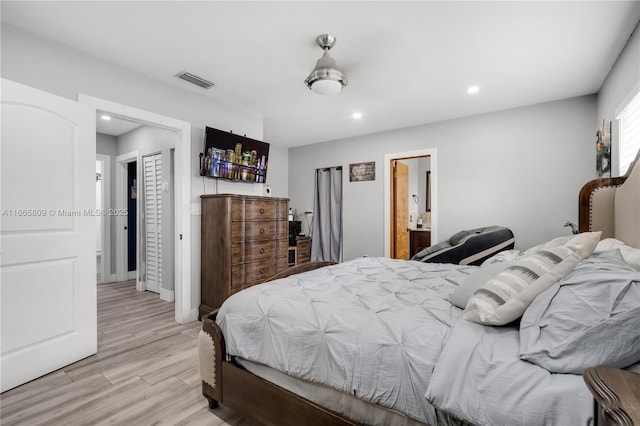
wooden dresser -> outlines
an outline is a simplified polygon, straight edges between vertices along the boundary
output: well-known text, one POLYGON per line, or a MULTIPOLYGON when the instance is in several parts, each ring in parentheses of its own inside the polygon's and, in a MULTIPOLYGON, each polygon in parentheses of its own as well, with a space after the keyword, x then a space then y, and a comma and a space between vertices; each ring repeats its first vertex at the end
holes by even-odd
POLYGON ((221 194, 201 196, 201 302, 198 313, 200 317, 218 308, 226 298, 236 292, 261 282, 272 275, 287 268, 288 238, 288 199, 280 198, 221 194))

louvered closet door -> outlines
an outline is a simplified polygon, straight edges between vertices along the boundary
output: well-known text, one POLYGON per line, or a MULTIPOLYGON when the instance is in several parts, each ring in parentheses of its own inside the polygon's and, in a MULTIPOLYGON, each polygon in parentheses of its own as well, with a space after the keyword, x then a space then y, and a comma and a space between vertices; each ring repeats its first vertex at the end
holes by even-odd
POLYGON ((146 253, 146 289, 154 292, 159 293, 162 281, 162 217, 161 213, 162 209, 162 165, 161 154, 143 157, 144 173, 145 207, 145 231, 146 253))

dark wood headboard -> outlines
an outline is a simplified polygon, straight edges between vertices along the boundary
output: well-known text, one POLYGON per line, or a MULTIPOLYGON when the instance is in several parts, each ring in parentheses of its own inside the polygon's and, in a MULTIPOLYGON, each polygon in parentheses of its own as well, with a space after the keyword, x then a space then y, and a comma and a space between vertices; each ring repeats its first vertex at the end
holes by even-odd
POLYGON ((598 231, 603 231, 602 238, 616 238, 634 247, 640 247, 640 165, 640 151, 623 177, 593 179, 582 187, 579 194, 579 232, 598 231))

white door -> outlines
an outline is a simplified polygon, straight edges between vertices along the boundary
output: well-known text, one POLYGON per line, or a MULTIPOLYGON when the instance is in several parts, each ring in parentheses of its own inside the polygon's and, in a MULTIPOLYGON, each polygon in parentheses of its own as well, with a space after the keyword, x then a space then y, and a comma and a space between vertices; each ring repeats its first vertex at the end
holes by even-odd
POLYGON ((146 254, 145 258, 146 264, 146 289, 154 292, 159 293, 162 282, 162 201, 162 159, 161 154, 150 155, 143 157, 144 177, 144 213, 146 254))
POLYGON ((0 296, 2 345, 0 354, 1 372, 1 391, 7 390, 97 352, 97 330, 95 233, 95 111, 74 101, 2 79, 1 104, 1 142, 0 209, 2 213, 0 228, 0 296))

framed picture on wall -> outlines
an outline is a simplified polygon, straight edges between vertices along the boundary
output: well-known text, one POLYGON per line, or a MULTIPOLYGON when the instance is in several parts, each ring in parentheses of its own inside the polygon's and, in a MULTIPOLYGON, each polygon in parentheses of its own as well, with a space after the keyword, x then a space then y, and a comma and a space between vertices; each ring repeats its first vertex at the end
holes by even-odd
POLYGON ((371 181, 375 180, 375 162, 364 162, 362 163, 355 163, 349 165, 349 170, 350 182, 367 181, 371 181))
POLYGON ((611 177, 611 134, 612 122, 610 121, 607 126, 604 120, 602 126, 596 133, 596 169, 598 178, 606 178, 611 177))

